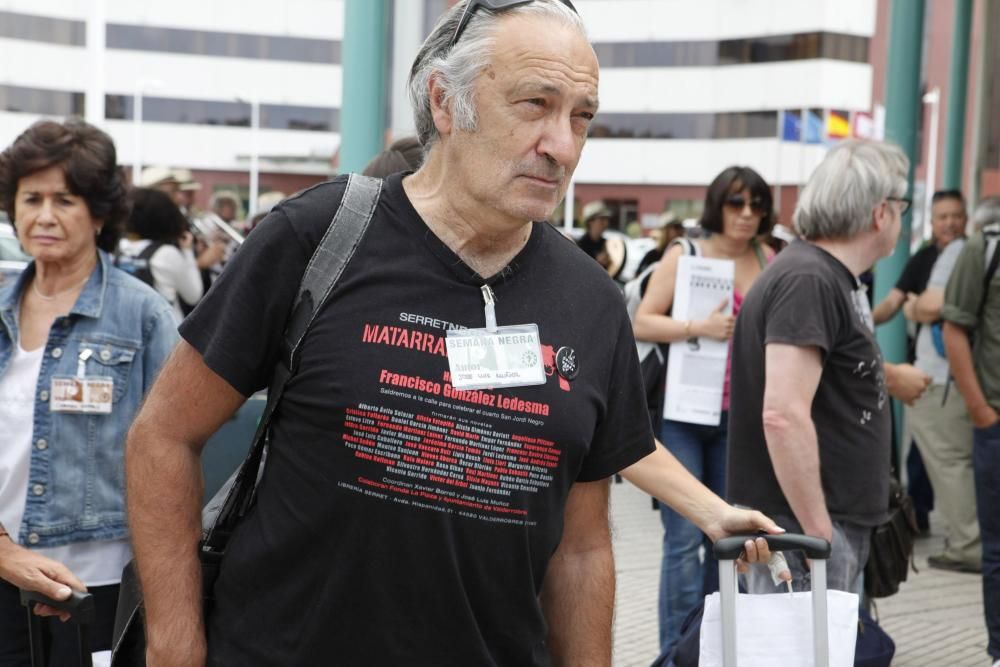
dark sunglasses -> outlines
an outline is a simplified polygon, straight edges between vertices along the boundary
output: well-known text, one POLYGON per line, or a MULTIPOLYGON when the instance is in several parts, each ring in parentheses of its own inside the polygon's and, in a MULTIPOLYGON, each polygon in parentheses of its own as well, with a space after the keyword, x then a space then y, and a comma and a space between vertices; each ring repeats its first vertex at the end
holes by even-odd
MULTIPOLYGON (((724 201, 724 205, 737 211, 742 211, 747 204, 747 200, 742 194, 729 195, 724 201)), ((760 198, 752 198, 749 203, 752 213, 759 216, 763 216, 766 212, 766 208, 760 198)))
POLYGON ((901 203, 900 210, 900 215, 904 215, 908 212, 912 205, 912 199, 908 198, 890 197, 886 197, 887 201, 895 201, 901 203))
MULTIPOLYGON (((448 47, 451 48, 457 43, 468 24, 472 16, 478 8, 483 7, 495 12, 503 11, 518 6, 530 3, 534 0, 469 0, 465 8, 448 47)), ((575 13, 579 14, 570 0, 562 0, 560 1, 575 13)))

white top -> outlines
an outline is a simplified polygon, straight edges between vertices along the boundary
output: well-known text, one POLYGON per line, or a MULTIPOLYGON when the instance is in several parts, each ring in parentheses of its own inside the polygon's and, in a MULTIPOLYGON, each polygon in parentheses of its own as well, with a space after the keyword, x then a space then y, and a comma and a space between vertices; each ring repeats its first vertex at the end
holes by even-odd
MULTIPOLYGON (((193 250, 189 249, 181 250, 172 244, 163 244, 150 259, 149 266, 154 279, 154 287, 172 305, 177 322, 182 321, 184 316, 179 303, 178 296, 189 304, 196 304, 203 296, 203 285, 201 275, 193 250)), ((119 246, 121 252, 131 257, 136 257, 153 242, 146 239, 135 240, 122 239, 119 246)))
MULTIPOLYGON (((931 324, 925 324, 920 327, 917 337, 914 366, 931 376, 933 385, 944 385, 947 381, 949 374, 949 365, 947 359, 938 353, 933 342, 931 324)), ((926 287, 944 289, 955 266, 958 257, 965 243, 965 239, 960 238, 952 241, 942 250, 934 264, 926 287)))
MULTIPOLYGON (((18 343, 15 348, 7 371, 0 376, 0 422, 3 426, 4 436, 0 446, 0 520, 16 543, 26 504, 31 460, 35 393, 44 352, 44 346, 29 352, 22 349, 18 343)), ((127 539, 106 541, 84 542, 49 548, 31 548, 35 552, 63 563, 88 586, 114 585, 120 581, 122 569, 131 557, 127 539)), ((64 446, 68 443, 53 443, 49 446, 64 446)))

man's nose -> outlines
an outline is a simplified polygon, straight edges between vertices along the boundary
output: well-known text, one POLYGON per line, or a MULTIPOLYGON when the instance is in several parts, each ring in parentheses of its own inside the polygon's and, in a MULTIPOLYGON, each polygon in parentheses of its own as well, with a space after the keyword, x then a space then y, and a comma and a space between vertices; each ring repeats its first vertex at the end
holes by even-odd
POLYGON ((573 131, 569 117, 561 117, 547 124, 544 130, 539 145, 539 152, 560 166, 567 167, 574 164, 578 158, 582 147, 582 142, 578 142, 577 138, 573 131))

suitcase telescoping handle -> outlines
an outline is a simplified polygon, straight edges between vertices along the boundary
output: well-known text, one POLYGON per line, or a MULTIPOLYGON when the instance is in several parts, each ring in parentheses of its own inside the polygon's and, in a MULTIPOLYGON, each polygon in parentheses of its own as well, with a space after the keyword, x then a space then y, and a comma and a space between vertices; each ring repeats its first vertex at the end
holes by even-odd
POLYGON ((87 627, 95 620, 95 602, 91 594, 73 590, 69 598, 61 601, 50 598, 36 591, 21 590, 20 591, 20 603, 26 607, 28 615, 32 665, 46 665, 46 654, 39 618, 33 612, 34 603, 41 603, 71 614, 71 622, 77 623, 79 654, 79 664, 83 667, 92 667, 92 661, 87 627))
POLYGON ((713 551, 719 562, 720 588, 720 603, 722 619, 723 667, 737 667, 736 620, 735 615, 737 587, 735 566, 733 562, 739 557, 746 541, 763 537, 772 551, 791 550, 802 550, 811 560, 812 611, 814 642, 814 667, 828 667, 829 661, 826 560, 830 556, 831 546, 825 539, 797 534, 770 535, 759 534, 753 535, 732 536, 720 539, 714 544, 713 551))

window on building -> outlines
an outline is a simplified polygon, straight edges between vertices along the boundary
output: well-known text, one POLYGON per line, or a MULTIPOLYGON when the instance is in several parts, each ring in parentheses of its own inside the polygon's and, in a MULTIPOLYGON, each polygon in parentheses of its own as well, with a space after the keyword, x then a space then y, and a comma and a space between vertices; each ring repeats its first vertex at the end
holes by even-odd
POLYGON ((723 40, 656 42, 619 42, 597 43, 594 47, 602 67, 683 67, 733 65, 823 58, 868 63, 869 39, 865 37, 825 32, 806 33, 723 40))
MULTIPOLYGON (((143 96, 143 121, 189 124, 251 127, 251 108, 249 104, 237 101, 221 101, 178 99, 143 96)), ((260 128, 335 132, 339 130, 339 109, 334 108, 265 104, 260 105, 260 128)), ((105 114, 108 119, 132 120, 134 116, 134 97, 130 95, 106 95, 105 114)))
POLYGON ((70 20, 24 14, 4 11, 0 11, 0 37, 73 46, 85 46, 86 27, 83 21, 70 20))
POLYGON ((0 110, 10 112, 18 112, 57 116, 84 115, 85 110, 84 99, 84 94, 80 92, 62 91, 5 85, 0 85, 0 110))
POLYGON ((690 139, 766 138, 776 136, 778 115, 776 111, 757 112, 709 113, 700 114, 680 113, 599 113, 591 125, 589 136, 593 138, 690 139))
POLYGON ((334 64, 339 63, 341 55, 341 42, 334 40, 192 30, 108 23, 107 28, 107 47, 113 49, 148 51, 226 57, 334 64))

